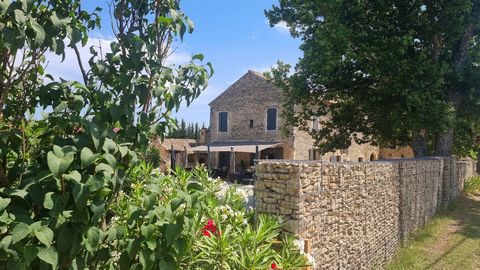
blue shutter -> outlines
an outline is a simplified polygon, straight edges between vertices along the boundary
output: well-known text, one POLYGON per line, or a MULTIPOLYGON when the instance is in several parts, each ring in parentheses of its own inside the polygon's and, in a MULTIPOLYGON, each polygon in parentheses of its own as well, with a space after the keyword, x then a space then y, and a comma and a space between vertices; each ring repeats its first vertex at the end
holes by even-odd
POLYGON ((220 112, 218 116, 219 116, 218 127, 219 132, 227 132, 227 122, 228 116, 227 112, 220 112))
POLYGON ((275 108, 270 108, 268 109, 267 110, 267 130, 276 130, 277 128, 276 124, 277 120, 277 109, 275 108))

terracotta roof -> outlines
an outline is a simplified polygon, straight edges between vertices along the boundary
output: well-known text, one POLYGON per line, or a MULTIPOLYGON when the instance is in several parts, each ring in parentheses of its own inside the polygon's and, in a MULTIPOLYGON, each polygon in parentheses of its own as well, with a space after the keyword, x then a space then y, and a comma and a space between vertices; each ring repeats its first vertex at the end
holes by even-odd
POLYGON ((186 147, 188 153, 193 153, 192 149, 190 148, 197 146, 198 144, 196 140, 192 139, 187 139, 167 138, 169 139, 164 139, 164 140, 161 144, 159 139, 157 144, 156 142, 156 145, 160 145, 167 150, 170 151, 171 147, 172 145, 175 151, 184 151, 186 147))

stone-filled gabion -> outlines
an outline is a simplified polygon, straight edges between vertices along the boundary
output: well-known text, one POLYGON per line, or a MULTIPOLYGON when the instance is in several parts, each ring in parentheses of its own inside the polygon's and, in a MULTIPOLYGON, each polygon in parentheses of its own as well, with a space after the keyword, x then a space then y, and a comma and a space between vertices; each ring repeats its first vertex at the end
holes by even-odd
POLYGON ((281 216, 286 223, 286 229, 301 239, 311 240, 312 245, 312 255, 315 259, 318 269, 370 269, 383 266, 393 256, 408 234, 421 227, 432 217, 441 206, 456 198, 462 190, 464 181, 475 172, 470 165, 458 162, 454 156, 444 158, 409 159, 390 161, 351 163, 324 163, 316 161, 260 161, 257 167, 257 177, 255 186, 256 206, 256 213, 267 213, 281 216))

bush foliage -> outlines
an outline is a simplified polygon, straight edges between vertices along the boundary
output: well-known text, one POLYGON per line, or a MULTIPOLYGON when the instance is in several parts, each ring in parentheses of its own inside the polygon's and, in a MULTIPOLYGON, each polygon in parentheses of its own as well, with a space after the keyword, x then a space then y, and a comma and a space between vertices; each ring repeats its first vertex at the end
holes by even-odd
POLYGON ((289 237, 281 235, 279 222, 275 218, 261 216, 254 222, 252 213, 246 211, 240 198, 231 190, 222 199, 216 195, 218 188, 216 182, 209 179, 205 169, 198 169, 191 173, 179 170, 174 176, 158 175, 144 160, 156 161, 148 147, 152 136, 163 136, 167 127, 173 124, 170 114, 184 102, 190 104, 206 87, 213 71, 210 63, 203 64, 203 54, 194 55, 189 63, 177 66, 165 64, 172 42, 181 42, 185 33, 193 31, 194 24, 180 9, 179 1, 158 1, 112 0, 112 23, 115 38, 106 54, 96 46, 90 47, 91 57, 87 66, 82 63, 77 47, 88 44, 89 32, 100 25, 97 9, 91 14, 81 9, 81 0, 49 1, 1 0, 0 5, 0 121, 0 269, 267 269, 274 262, 289 269, 306 262, 289 237), (45 51, 51 51, 65 58, 65 46, 76 52, 83 82, 67 81, 48 75, 45 70, 45 51))

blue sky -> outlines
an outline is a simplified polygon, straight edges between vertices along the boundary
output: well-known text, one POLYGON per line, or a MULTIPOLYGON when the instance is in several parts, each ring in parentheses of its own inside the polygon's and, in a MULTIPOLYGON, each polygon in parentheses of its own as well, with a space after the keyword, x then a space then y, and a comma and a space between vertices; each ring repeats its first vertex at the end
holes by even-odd
MULTIPOLYGON (((211 61, 215 70, 215 74, 210 80, 209 87, 189 107, 183 106, 176 116, 187 121, 209 124, 209 108, 207 104, 250 69, 262 72, 267 70, 279 60, 292 64, 296 63, 301 54, 299 49, 300 41, 291 37, 283 24, 271 29, 263 12, 279 1, 267 0, 247 0, 235 1, 213 0, 182 0, 181 9, 195 22, 195 29, 193 33, 185 36, 183 44, 175 46, 175 53, 172 57, 172 63, 185 62, 192 54, 201 53, 205 55, 205 61, 211 61)), ((108 6, 102 1, 85 0, 84 9, 92 9, 95 4, 103 6, 102 19, 104 23, 103 27, 94 33, 92 43, 107 43, 113 37, 109 24, 108 6)), ((67 62, 57 65, 52 61, 50 72, 68 79, 81 80, 75 62, 67 62), (64 68, 68 64, 75 65, 70 68, 64 68)), ((88 49, 84 48, 83 52, 88 55, 88 49)))

